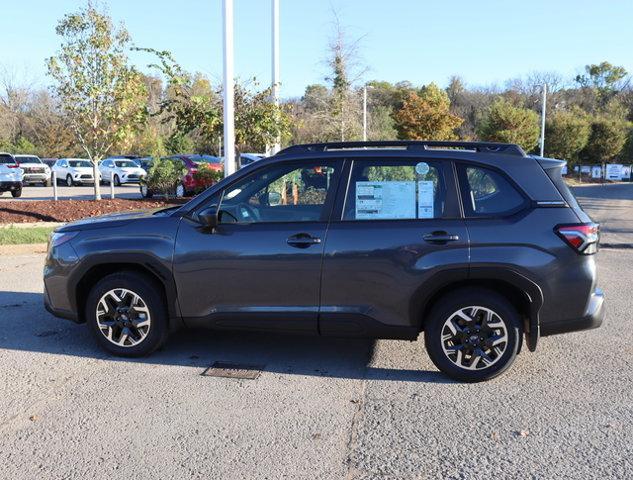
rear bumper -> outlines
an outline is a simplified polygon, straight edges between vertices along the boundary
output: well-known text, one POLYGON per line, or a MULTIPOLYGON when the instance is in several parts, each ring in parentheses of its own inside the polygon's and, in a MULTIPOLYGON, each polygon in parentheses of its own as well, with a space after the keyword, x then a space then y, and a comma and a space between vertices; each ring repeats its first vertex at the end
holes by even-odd
POLYGON ((541 332, 541 336, 545 336, 571 332, 592 329, 600 327, 606 315, 604 300, 604 292, 597 287, 592 294, 584 316, 580 318, 558 322, 541 324, 540 328, 541 332))
POLYGON ((0 182, 0 191, 4 192, 5 191, 11 191, 18 190, 22 188, 22 182, 9 182, 4 181, 0 182))

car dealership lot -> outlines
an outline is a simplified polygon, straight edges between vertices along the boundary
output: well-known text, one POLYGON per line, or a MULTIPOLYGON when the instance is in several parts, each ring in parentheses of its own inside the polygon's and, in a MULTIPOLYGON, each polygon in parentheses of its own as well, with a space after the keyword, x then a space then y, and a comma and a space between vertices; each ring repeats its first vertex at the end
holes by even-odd
MULTIPOLYGON (((53 200, 54 195, 52 186, 27 185, 22 189, 22 196, 18 199, 13 199, 9 193, 5 193, 0 196, 0 203, 3 199, 10 200, 53 200)), ((59 199, 69 199, 88 200, 94 198, 94 185, 80 185, 69 187, 61 185, 57 187, 59 199)), ((141 198, 139 184, 126 184, 114 187, 115 198, 141 198)), ((101 185, 101 194, 103 198, 109 198, 110 194, 110 185, 101 185)))
POLYGON ((131 361, 106 356, 93 342, 86 328, 50 316, 42 307, 42 255, 20 255, 0 258, 0 453, 1 477, 12 478, 363 478, 415 479, 420 478, 625 478, 633 469, 633 370, 632 366, 633 320, 629 315, 633 271, 633 221, 633 185, 581 187, 575 192, 603 227, 603 241, 607 246, 598 256, 599 280, 607 295, 608 317, 602 329, 542 339, 536 355, 525 350, 505 376, 483 384, 458 384, 439 374, 425 354, 422 342, 378 341, 180 331, 153 357, 131 361), (204 377, 199 374, 217 360, 263 366, 262 374, 256 380, 204 377))

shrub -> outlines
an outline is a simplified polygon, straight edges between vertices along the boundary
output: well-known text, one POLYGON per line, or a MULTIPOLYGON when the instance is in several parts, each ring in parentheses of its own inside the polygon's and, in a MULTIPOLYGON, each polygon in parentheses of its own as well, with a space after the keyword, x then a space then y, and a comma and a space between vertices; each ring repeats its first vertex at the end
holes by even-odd
POLYGON ((167 195, 174 194, 177 187, 181 182, 182 177, 185 173, 186 169, 180 161, 171 159, 156 159, 153 163, 144 182, 152 192, 167 195))

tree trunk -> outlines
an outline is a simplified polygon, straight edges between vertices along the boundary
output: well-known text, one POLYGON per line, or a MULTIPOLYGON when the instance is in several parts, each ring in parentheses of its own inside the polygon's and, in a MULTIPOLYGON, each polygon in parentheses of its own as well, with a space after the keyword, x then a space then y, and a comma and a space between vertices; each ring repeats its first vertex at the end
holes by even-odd
POLYGON ((100 183, 100 176, 98 166, 98 160, 92 160, 93 168, 94 190, 94 196, 95 200, 101 200, 100 183))

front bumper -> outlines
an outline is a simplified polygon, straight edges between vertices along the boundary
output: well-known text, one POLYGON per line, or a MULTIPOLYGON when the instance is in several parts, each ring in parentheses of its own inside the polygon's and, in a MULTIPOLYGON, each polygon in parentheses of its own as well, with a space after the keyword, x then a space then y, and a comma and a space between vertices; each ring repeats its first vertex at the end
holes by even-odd
POLYGON ((3 181, 1 182, 0 183, 0 192, 20 190, 22 187, 22 182, 10 181, 3 181))
POLYGON ((45 173, 25 173, 23 177, 23 183, 38 182, 36 183, 47 181, 49 180, 50 176, 45 173))
POLYGON ((48 292, 45 287, 44 296, 44 306, 46 310, 54 316, 57 317, 70 320, 79 324, 79 320, 76 313, 69 310, 57 309, 52 307, 49 297, 48 292))
POLYGON ((541 336, 545 336, 597 328, 601 326, 606 315, 606 311, 604 301, 604 292, 597 287, 591 296, 585 313, 582 317, 558 322, 541 324, 540 328, 541 336))

